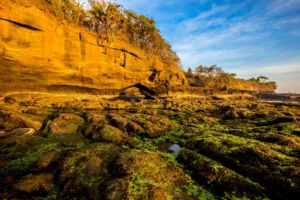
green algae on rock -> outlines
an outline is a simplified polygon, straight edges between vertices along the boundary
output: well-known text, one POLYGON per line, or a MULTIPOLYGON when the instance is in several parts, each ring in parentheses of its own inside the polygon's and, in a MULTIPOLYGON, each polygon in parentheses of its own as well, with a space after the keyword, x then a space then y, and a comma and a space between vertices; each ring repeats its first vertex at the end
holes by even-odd
MULTIPOLYGON (((36 107, 15 103, 0 102, 0 122, 2 122, 2 129, 9 118, 9 113, 18 113, 19 119, 25 116, 43 123, 41 130, 28 128, 26 123, 15 123, 18 127, 11 131, 2 130, 2 135, 8 135, 0 138, 0 181, 3 186, 0 190, 0 198, 5 199, 16 198, 83 199, 202 199, 290 199, 299 193, 299 174, 300 141, 297 132, 300 127, 298 120, 300 114, 299 107, 285 104, 272 104, 253 101, 198 99, 175 99, 167 106, 163 106, 161 100, 139 102, 139 106, 130 103, 124 110, 105 110, 103 105, 110 102, 110 99, 99 99, 103 104, 97 108, 90 110, 70 102, 75 101, 79 97, 64 96, 51 99, 48 95, 32 94, 37 101, 36 107), (177 156, 166 150, 172 144, 178 144, 181 148, 177 156), (51 102, 59 102, 64 105, 64 98, 72 108, 62 107, 52 108, 51 102), (26 134, 28 130, 34 130, 35 134, 26 134), (42 179, 45 174, 54 179, 42 179), (39 183, 49 185, 43 188, 39 183), (32 112, 37 109, 44 112, 32 112), (50 124, 55 122, 51 130, 50 124), (229 113, 234 110, 235 114, 229 113)), ((19 96, 24 102, 31 97, 27 94, 19 96)), ((19 102, 18 95, 14 95, 15 102, 19 102)))

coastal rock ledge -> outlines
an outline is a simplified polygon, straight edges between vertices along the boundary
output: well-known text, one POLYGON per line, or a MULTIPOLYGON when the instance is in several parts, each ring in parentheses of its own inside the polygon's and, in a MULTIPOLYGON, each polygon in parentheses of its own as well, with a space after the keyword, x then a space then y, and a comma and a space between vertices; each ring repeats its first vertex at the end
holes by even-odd
POLYGON ((37 90, 43 88, 61 89, 80 88, 102 90, 102 91, 117 90, 139 83, 151 88, 156 88, 166 84, 170 88, 184 88, 187 82, 183 72, 177 64, 165 63, 156 56, 148 53, 125 42, 118 38, 104 39, 80 27, 71 24, 64 20, 60 20, 56 18, 48 12, 33 5, 24 5, 16 4, 12 1, 0 1, 0 69, 1 77, 0 84, 2 90, 25 89, 37 90))

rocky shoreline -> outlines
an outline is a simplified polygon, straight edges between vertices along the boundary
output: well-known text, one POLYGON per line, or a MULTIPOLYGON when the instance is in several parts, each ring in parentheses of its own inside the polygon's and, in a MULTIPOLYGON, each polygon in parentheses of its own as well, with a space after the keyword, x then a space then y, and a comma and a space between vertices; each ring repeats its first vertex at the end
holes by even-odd
POLYGON ((187 97, 137 101, 124 101, 111 97, 77 94, 17 93, 15 94, 3 94, 0 100, 0 180, 1 184, 0 199, 162 199, 292 199, 300 193, 300 123, 300 103, 270 103, 258 101, 250 95, 236 96, 187 97), (178 154, 174 154, 168 148, 173 143, 180 147, 178 154))

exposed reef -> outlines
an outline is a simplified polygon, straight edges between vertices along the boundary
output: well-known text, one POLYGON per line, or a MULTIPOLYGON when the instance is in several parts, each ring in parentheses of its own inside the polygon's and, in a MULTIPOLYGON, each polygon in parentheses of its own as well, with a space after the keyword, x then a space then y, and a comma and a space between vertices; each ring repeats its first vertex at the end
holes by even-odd
POLYGON ((20 199, 37 198, 60 199, 84 198, 95 199, 234 199, 292 199, 300 193, 300 167, 299 163, 300 149, 300 106, 296 103, 263 103, 250 96, 229 96, 197 97, 148 100, 137 102, 122 101, 115 98, 107 98, 91 95, 39 94, 6 94, 1 97, 0 108, 0 178, 1 185, 0 194, 1 199, 16 198, 20 199), (174 144, 181 149, 174 154, 169 148, 174 144))

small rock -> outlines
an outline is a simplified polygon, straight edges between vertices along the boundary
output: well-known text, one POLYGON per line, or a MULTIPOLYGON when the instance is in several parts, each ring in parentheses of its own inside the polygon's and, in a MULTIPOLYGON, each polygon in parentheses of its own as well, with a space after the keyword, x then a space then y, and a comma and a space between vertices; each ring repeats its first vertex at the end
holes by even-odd
POLYGON ((77 131, 78 127, 84 123, 84 120, 80 117, 78 115, 65 113, 66 114, 60 114, 59 117, 50 122, 49 127, 49 129, 50 133, 55 134, 72 134, 77 133, 77 131))
POLYGON ((8 96, 4 98, 5 103, 11 103, 12 104, 16 102, 16 99, 10 96, 8 96))
POLYGON ((2 184, 7 185, 13 182, 14 180, 15 179, 11 176, 7 176, 7 178, 6 176, 2 182, 2 184))
POLYGON ((169 109, 173 106, 172 102, 168 101, 164 103, 164 109, 169 109))
POLYGON ((50 191, 53 187, 53 174, 32 175, 31 174, 27 176, 17 184, 15 185, 14 186, 14 187, 17 191, 22 192, 29 194, 33 193, 34 192, 41 192, 46 193, 50 191))
POLYGON ((111 118, 111 123, 116 127, 122 130, 124 130, 128 122, 129 121, 124 118, 118 115, 112 115, 110 116, 111 118))
POLYGON ((0 139, 1 137, 3 138, 12 137, 26 135, 34 135, 36 131, 34 129, 30 128, 17 128, 9 132, 1 131, 0 132, 0 139))
POLYGON ((129 134, 134 133, 143 133, 145 132, 143 128, 138 124, 134 122, 130 121, 126 126, 126 130, 129 134))
POLYGON ((95 140, 113 142, 119 144, 119 143, 123 143, 123 142, 126 137, 126 135, 121 131, 119 129, 109 125, 90 124, 86 130, 84 135, 95 140))
POLYGON ((36 131, 32 128, 16 128, 18 129, 14 129, 14 130, 10 132, 13 134, 17 136, 22 135, 31 135, 35 134, 36 131))
POLYGON ((37 162, 37 167, 39 170, 44 169, 51 165, 51 164, 55 162, 60 158, 62 154, 60 153, 63 153, 59 150, 55 150, 48 152, 41 156, 40 157, 37 162))
POLYGON ((102 124, 106 123, 106 117, 105 115, 101 113, 102 114, 96 113, 88 113, 86 119, 87 117, 87 122, 90 123, 98 123, 102 124))
POLYGON ((4 127, 6 128, 3 128, 7 131, 13 130, 13 129, 22 127, 23 128, 32 128, 39 131, 42 126, 42 122, 38 121, 35 120, 29 117, 25 116, 21 114, 18 114, 14 113, 10 115, 8 120, 5 122, 4 127))
POLYGON ((24 113, 37 116, 42 116, 46 115, 44 110, 40 108, 30 107, 29 108, 23 111, 23 113, 24 113))

